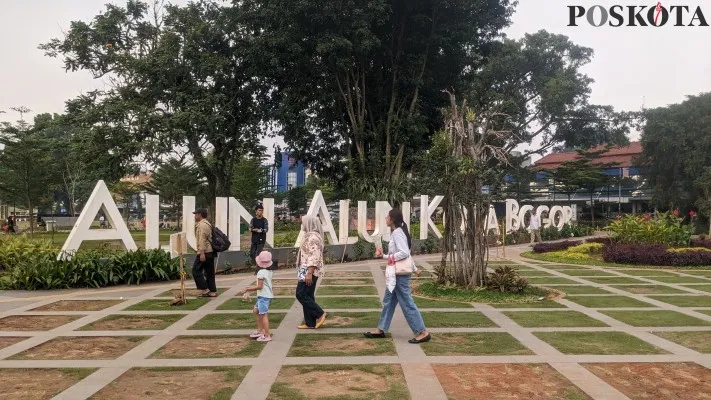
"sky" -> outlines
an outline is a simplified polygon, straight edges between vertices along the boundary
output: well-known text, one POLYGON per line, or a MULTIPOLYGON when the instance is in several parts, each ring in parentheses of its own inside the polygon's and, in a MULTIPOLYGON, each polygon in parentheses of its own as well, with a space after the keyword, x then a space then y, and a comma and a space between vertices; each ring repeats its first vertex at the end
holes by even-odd
MULTIPOLYGON (((677 27, 670 25, 663 27, 591 27, 583 17, 577 27, 568 27, 568 5, 593 6, 632 5, 647 4, 653 7, 657 2, 642 0, 520 0, 512 25, 506 32, 510 38, 520 38, 527 33, 543 30, 568 36, 574 43, 594 49, 595 55, 592 62, 582 70, 595 80, 592 89, 591 102, 597 104, 609 104, 620 110, 639 110, 643 107, 650 108, 681 102, 688 96, 711 91, 711 52, 708 44, 711 39, 711 27, 677 27)), ((0 109, 8 113, 0 115, 0 120, 16 120, 18 116, 9 107, 25 106, 37 113, 63 113, 65 101, 87 91, 104 86, 93 79, 85 72, 66 73, 60 60, 46 57, 36 46, 55 37, 60 37, 72 20, 89 20, 102 10, 105 3, 126 4, 122 0, 0 0, 0 99, 0 109)), ((707 20, 711 24, 711 1, 680 0, 672 4, 688 5, 692 10, 701 5, 707 20)), ((274 139, 265 139, 264 144, 271 148, 274 139)), ((185 4, 187 0, 173 0, 173 4, 185 4)), ((635 133, 631 139, 637 139, 639 134, 635 133)))

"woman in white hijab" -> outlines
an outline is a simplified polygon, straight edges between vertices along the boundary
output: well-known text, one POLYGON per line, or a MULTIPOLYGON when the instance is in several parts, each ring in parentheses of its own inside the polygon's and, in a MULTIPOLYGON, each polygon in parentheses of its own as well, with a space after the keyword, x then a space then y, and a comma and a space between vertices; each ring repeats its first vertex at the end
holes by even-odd
POLYGON ((315 294, 316 284, 323 266, 323 255, 324 243, 323 232, 320 220, 316 217, 308 216, 302 217, 302 230, 304 234, 297 258, 298 280, 296 291, 296 297, 303 307, 304 321, 303 325, 298 326, 299 329, 309 329, 320 328, 326 320, 326 314, 319 305, 315 302, 315 294))

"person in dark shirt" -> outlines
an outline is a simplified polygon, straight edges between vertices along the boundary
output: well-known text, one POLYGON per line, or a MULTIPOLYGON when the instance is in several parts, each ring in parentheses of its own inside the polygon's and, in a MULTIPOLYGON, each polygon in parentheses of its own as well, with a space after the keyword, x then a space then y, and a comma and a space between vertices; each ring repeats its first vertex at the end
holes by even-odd
POLYGON ((256 216, 250 221, 250 230, 252 233, 250 253, 250 257, 254 260, 263 250, 266 240, 266 235, 269 229, 267 219, 263 215, 264 210, 261 204, 255 208, 256 216))
POLYGON ((13 213, 13 215, 8 217, 7 219, 8 233, 16 233, 16 217, 13 213))

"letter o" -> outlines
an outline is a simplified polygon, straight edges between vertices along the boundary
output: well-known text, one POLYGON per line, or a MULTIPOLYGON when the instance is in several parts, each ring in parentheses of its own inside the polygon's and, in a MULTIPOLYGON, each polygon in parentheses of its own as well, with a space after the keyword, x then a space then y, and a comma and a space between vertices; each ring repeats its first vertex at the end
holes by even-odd
POLYGON ((530 205, 525 205, 520 208, 518 216, 520 223, 520 229, 528 229, 528 228, 530 224, 530 219, 528 225, 526 225, 525 218, 526 214, 530 212, 534 209, 534 207, 530 205))
POLYGON ((657 24, 654 23, 656 15, 656 7, 652 7, 648 10, 647 17, 648 21, 651 26, 659 27, 663 26, 668 22, 669 18, 669 13, 666 7, 661 6, 661 21, 657 24))
POLYGON ((560 206, 555 206, 553 207, 552 207, 549 214, 550 214, 550 222, 551 226, 555 226, 558 230, 562 229, 565 223, 565 214, 563 208, 560 206), (561 214, 558 220, 558 223, 556 223, 556 216, 557 214, 561 214))
POLYGON ((600 5, 595 5, 590 8, 587 13, 586 17, 588 21, 592 26, 596 27, 600 27, 608 22, 609 15, 607 9, 600 5), (596 8, 600 10, 601 20, 599 24, 595 24, 595 12, 596 8))

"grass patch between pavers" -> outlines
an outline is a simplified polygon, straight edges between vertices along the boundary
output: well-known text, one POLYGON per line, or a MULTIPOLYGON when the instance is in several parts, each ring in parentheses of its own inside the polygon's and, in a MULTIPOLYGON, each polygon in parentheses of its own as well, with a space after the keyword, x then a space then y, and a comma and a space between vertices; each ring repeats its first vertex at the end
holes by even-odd
POLYGON ((260 354, 266 343, 258 342, 248 336, 178 336, 152 354, 149 358, 158 359, 184 359, 207 358, 239 358, 256 357, 260 354))
POLYGON ((2 336, 1 338, 0 336, 0 349, 3 349, 10 346, 29 338, 30 337, 6 337, 2 336))
POLYGON ((566 298, 567 300, 588 308, 624 308, 628 307, 643 308, 655 307, 656 306, 630 297, 613 295, 614 296, 577 296, 566 298))
POLYGON ((627 275, 642 277, 664 277, 668 276, 675 277, 680 275, 671 272, 659 270, 635 269, 614 269, 614 271, 626 274, 627 275))
POLYGON ((25 400, 46 399, 50 399, 93 373, 96 369, 52 369, 48 368, 34 369, 10 368, 12 369, 3 369, 0 375, 0 398, 5 399, 25 400))
MULTIPOLYGON (((256 319, 255 315, 248 313, 234 314, 222 313, 220 314, 208 314, 193 325, 187 329, 192 330, 219 330, 242 329, 249 329, 256 328, 256 319)), ((269 321, 270 329, 277 329, 284 318, 286 313, 275 313, 269 312, 269 321)))
POLYGON ((690 296, 650 296, 650 298, 680 307, 711 307, 711 296, 695 295, 690 296))
POLYGON ((530 284, 535 285, 543 285, 564 284, 578 284, 579 282, 566 278, 558 277, 534 277, 530 278, 527 278, 530 284))
POLYGON ((373 285, 375 284, 373 279, 361 278, 342 279, 334 278, 335 279, 324 278, 319 284, 329 286, 341 286, 354 285, 358 286, 363 285, 373 285))
POLYGON ((571 276, 580 277, 605 276, 612 277, 617 275, 605 271, 593 269, 571 269, 569 270, 558 270, 557 272, 571 276))
POLYGON ((461 308, 474 308, 470 303, 449 301, 441 300, 437 300, 415 296, 412 296, 419 310, 420 309, 432 309, 461 308))
POLYGON ((368 271, 333 271, 329 270, 327 273, 327 276, 329 279, 334 278, 372 278, 372 273, 368 271))
POLYGON ((425 323, 425 326, 435 328, 464 328, 466 327, 479 328, 498 327, 495 323, 480 312, 473 311, 461 312, 441 312, 423 312, 421 313, 425 323))
POLYGON ((338 297, 318 298, 317 296, 316 302, 324 309, 381 309, 382 305, 380 299, 376 297, 338 297))
POLYGON ((533 334, 540 339, 551 345, 564 354, 583 355, 637 355, 660 354, 669 354, 666 351, 648 343, 632 335, 622 332, 534 332, 533 334))
POLYGON ((542 301, 538 301, 531 303, 525 303, 519 304, 515 303, 501 304, 491 304, 492 307, 501 309, 514 308, 568 308, 562 304, 555 301, 549 300, 544 300, 542 301))
POLYGON ((316 296, 323 295, 378 295, 377 289, 373 286, 325 286, 317 288, 316 296))
POLYGON ((511 293, 503 293, 499 291, 491 290, 472 290, 443 286, 433 282, 423 282, 413 289, 414 294, 435 300, 439 300, 452 301, 466 303, 524 303, 535 302, 541 297, 547 296, 550 292, 544 289, 531 287, 521 294, 511 293))
POLYGON ((687 288, 693 289, 697 290, 711 293, 711 284, 709 285, 681 285, 687 288))
POLYGON ((380 317, 380 312, 337 312, 335 313, 328 313, 325 324, 322 326, 325 328, 370 328, 377 327, 380 317))
MULTIPOLYGON (((697 276, 702 276, 711 278, 711 270, 678 270, 678 272, 685 274, 687 274, 697 276)), ((677 276, 679 275, 674 275, 677 276)))
POLYGON ((653 280, 664 283, 675 284, 691 284, 695 283, 704 284, 711 284, 711 280, 706 279, 702 279, 693 277, 678 276, 676 277, 654 277, 646 278, 653 280))
POLYGON ((651 332, 655 335, 671 341, 678 344, 701 353, 705 353, 706 354, 711 353, 711 331, 682 331, 678 332, 651 332))
POLYGON ((366 338, 361 334, 297 334, 288 355, 290 357, 318 357, 379 356, 391 356, 396 355, 394 343, 391 337, 387 337, 383 339, 370 339, 366 338))
POLYGON ((188 298, 186 303, 182 305, 171 305, 171 300, 154 299, 144 300, 125 309, 127 311, 179 311, 183 310, 188 311, 196 310, 209 302, 211 300, 207 298, 196 298, 192 299, 188 298))
POLYGON ((432 341, 420 345, 427 356, 475 356, 498 355, 532 355, 534 353, 509 334, 504 332, 479 332, 477 333, 439 333, 433 336, 432 341))
POLYGON ((635 294, 671 294, 688 293, 688 292, 667 286, 661 285, 616 285, 615 288, 619 289, 635 294))
POLYGON ((706 321, 674 311, 663 310, 645 311, 621 311, 610 310, 606 311, 601 311, 602 313, 627 324, 637 327, 674 327, 697 326, 710 326, 711 322, 706 321))
MULTIPOLYGON (((256 303, 256 297, 254 297, 248 302, 242 301, 241 297, 239 298, 233 298, 228 300, 216 308, 219 310, 252 310, 256 303)), ((270 312, 274 310, 289 310, 296 300, 293 298, 273 298, 269 307, 270 312)))
POLYGON ((611 285, 612 284, 643 284, 648 282, 646 282, 638 279, 626 277, 592 277, 588 278, 584 278, 587 280, 594 283, 611 285))
POLYGON ((410 394, 400 365, 327 365, 287 366, 283 367, 271 389, 268 400, 300 400, 317 399, 340 400, 395 400, 410 399, 410 394))
POLYGON ((565 293, 568 295, 601 294, 612 294, 608 291, 600 288, 584 285, 571 285, 569 286, 555 286, 554 289, 565 293))
MULTIPOLYGON (((172 298, 177 296, 181 292, 179 288, 174 288, 176 289, 171 289, 164 292, 154 297, 168 297, 172 298)), ((191 289, 186 288, 185 290, 185 294, 188 299, 192 297, 196 297, 204 291, 193 288, 191 289)), ((217 289, 217 296, 223 293, 230 288, 221 287, 217 289)))
POLYGON ((548 272, 536 270, 530 269, 532 270, 521 270, 519 271, 519 275, 529 278, 530 277, 545 277, 554 276, 554 275, 548 272))
POLYGON ((198 399, 221 400, 229 400, 243 379, 250 367, 213 367, 169 368, 132 368, 95 394, 91 399, 112 400, 119 400, 139 398, 155 400, 191 400, 198 399), (190 383, 185 382, 190 378, 190 383))
POLYGON ((81 331, 109 331, 132 330, 163 330, 184 317, 184 315, 173 314, 171 315, 162 315, 157 314, 153 315, 109 315, 99 320, 84 326, 79 329, 81 331))
POLYGON ((608 325, 603 322, 576 311, 510 311, 503 313, 507 316, 523 327, 530 328, 553 327, 607 327, 608 325))
POLYGON ((114 360, 140 344, 145 341, 148 337, 132 336, 113 336, 77 337, 57 337, 22 352, 11 357, 11 359, 18 360, 114 360))
POLYGON ((54 329, 83 317, 78 315, 12 315, 0 319, 0 331, 46 331, 54 329))
POLYGON ((122 302, 122 300, 62 300, 35 308, 34 308, 29 311, 100 311, 118 304, 122 302))

